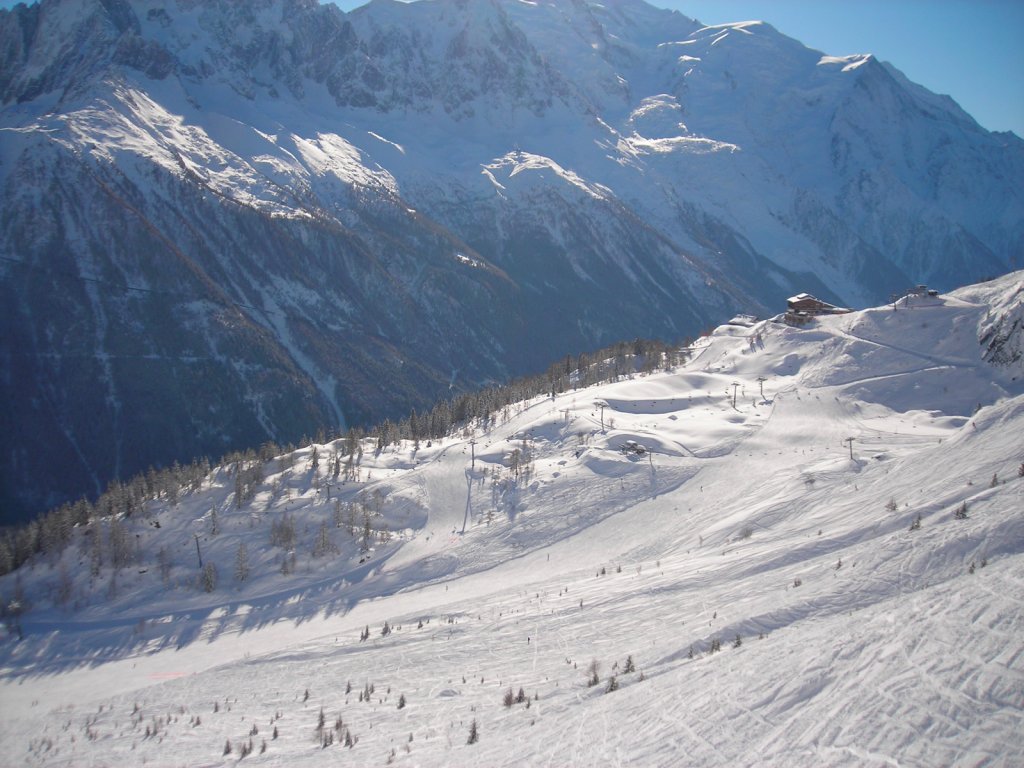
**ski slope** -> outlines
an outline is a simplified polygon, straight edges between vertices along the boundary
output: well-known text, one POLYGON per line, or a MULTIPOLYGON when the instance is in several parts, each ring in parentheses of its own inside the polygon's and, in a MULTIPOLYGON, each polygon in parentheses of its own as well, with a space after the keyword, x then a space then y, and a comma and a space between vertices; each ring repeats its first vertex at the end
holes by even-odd
POLYGON ((6 596, 17 578, 35 606, 23 619, 25 640, 0 644, 1 764, 215 766, 238 763, 242 745, 254 744, 245 761, 267 766, 344 765, 1019 765, 1024 763, 1024 477, 1024 362, 988 363, 979 337, 999 319, 1021 322, 1024 273, 952 294, 819 319, 803 330, 768 321, 723 326, 696 344, 690 361, 676 369, 521 403, 491 425, 416 449, 408 443, 363 455, 359 481, 317 491, 305 447, 289 470, 272 461, 254 501, 235 510, 227 469, 215 469, 202 489, 172 508, 157 502, 133 525, 143 553, 139 567, 90 579, 85 551, 70 547, 61 563, 40 559, 0 582, 6 596), (313 558, 310 543, 336 500, 374 494, 393 538, 363 554, 348 531, 331 526, 337 553, 313 558), (267 543, 269 525, 288 511, 299 529, 294 573, 280 574, 281 553, 267 543), (76 604, 61 610, 47 598, 59 567, 76 568, 76 604), (195 589, 195 536, 221 576, 211 594, 195 589), (161 545, 175 548, 168 587, 146 558, 161 545), (246 541, 253 575, 243 583, 231 578, 238 542, 246 541), (510 463, 517 448, 531 456, 517 478, 510 463), (598 661, 598 685, 586 685, 591 661, 598 661), (530 701, 503 704, 509 687, 530 701), (211 533, 210 509, 218 509, 218 533, 211 533), (474 720, 480 739, 466 744, 474 720))

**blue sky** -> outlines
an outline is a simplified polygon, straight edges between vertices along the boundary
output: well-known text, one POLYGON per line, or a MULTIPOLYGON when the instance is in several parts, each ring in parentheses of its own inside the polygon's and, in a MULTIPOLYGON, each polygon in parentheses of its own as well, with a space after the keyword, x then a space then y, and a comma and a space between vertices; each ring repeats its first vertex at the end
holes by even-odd
MULTIPOLYGON (((938 93, 950 95, 983 126, 991 130, 1011 130, 1024 138, 1024 0, 647 0, 656 6, 672 8, 708 24, 757 19, 769 22, 780 31, 830 55, 872 53, 896 66, 911 79, 938 93)), ((364 0, 335 0, 345 11, 364 4, 364 0)), ((0 7, 11 7, 11 0, 0 0, 0 7)))

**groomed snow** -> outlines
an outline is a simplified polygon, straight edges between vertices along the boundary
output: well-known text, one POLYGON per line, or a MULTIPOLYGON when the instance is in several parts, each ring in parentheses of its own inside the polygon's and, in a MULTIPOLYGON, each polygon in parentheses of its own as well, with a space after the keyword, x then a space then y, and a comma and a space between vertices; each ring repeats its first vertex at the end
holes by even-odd
MULTIPOLYGON (((65 551, 63 567, 75 569, 77 610, 60 610, 47 602, 58 564, 41 559, 0 583, 6 595, 17 577, 36 605, 23 621, 26 640, 0 644, 0 743, 10 765, 234 765, 251 737, 255 765, 902 765, 1016 765, 1024 762, 1024 614, 1024 480, 1018 476, 1024 420, 1024 364, 989 365, 979 340, 994 308, 1019 313, 1023 272, 957 294, 819 319, 803 330, 768 321, 724 325, 694 346, 692 360, 676 369, 523 403, 490 427, 415 449, 409 442, 376 455, 367 443, 358 481, 317 491, 307 446, 288 470, 272 460, 253 502, 234 509, 232 477, 222 468, 172 510, 161 502, 130 522, 148 564, 123 570, 111 591, 109 568, 89 584, 88 555, 65 551), (330 528, 340 552, 315 559, 309 552, 321 521, 332 519, 333 499, 374 498, 394 537, 362 557, 347 530, 330 528), (280 552, 268 546, 269 525, 288 511, 298 530, 296 573, 279 574, 280 552), (221 575, 213 594, 195 589, 195 535, 221 575), (253 576, 241 584, 231 577, 238 542, 247 542, 253 576), (161 545, 175 553, 170 585, 164 588, 151 557, 161 545), (512 452, 526 448, 533 458, 528 474, 510 477, 512 452), (510 688, 531 698, 506 708, 502 696, 510 688), (597 687, 585 684, 591 660, 599 662, 597 687), (475 719, 480 741, 465 743, 475 719), (321 707, 326 731, 315 733, 321 707), (358 742, 344 747, 345 728, 358 742)), ((319 446, 321 481, 333 445, 319 446)))

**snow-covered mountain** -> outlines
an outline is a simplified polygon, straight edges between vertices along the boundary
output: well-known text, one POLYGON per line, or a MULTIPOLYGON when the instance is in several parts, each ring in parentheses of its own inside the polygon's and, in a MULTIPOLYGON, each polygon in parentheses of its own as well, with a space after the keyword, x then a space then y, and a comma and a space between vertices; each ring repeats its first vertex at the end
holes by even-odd
POLYGON ((68 540, 0 579, 5 604, 20 599, 23 639, 0 642, 0 741, 10 762, 28 765, 228 765, 245 756, 265 765, 403 764, 412 765, 794 765, 1016 765, 1024 759, 1020 700, 1024 538, 1024 359, 991 353, 994 327, 1008 350, 1021 348, 1024 272, 959 291, 816 320, 804 328, 740 317, 695 344, 685 365, 526 401, 442 440, 386 446, 323 443, 267 460, 240 505, 237 467, 216 467, 188 488, 162 495, 126 517, 93 520, 68 532, 68 540), (335 453, 345 471, 332 482, 335 453))
POLYGON ((35 510, 153 465, 314 432, 324 424, 367 423, 431 403, 439 394, 542 368, 556 358, 624 338, 691 336, 737 310, 773 314, 789 294, 807 289, 849 305, 864 306, 921 281, 946 288, 1010 269, 1024 245, 1024 145, 1016 135, 987 133, 949 99, 929 93, 872 56, 824 56, 758 22, 711 27, 635 0, 373 2, 349 14, 311 0, 46 0, 0 13, 0 334, 4 507, 35 510))

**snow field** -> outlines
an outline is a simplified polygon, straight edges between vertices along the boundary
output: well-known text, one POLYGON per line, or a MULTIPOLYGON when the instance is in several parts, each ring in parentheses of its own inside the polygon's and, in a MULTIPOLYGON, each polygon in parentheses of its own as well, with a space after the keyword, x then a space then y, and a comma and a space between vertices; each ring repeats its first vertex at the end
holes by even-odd
MULTIPOLYGON (((317 493, 306 447, 288 470, 272 461, 254 501, 234 511, 232 480, 222 468, 176 509, 154 508, 143 547, 166 541, 187 552, 197 531, 223 582, 209 595, 187 585, 184 553, 174 564, 178 584, 166 590, 152 573, 122 575, 117 598, 102 598, 103 578, 71 614, 45 603, 53 565, 40 562, 20 576, 39 604, 24 620, 27 641, 0 646, 1 744, 18 765, 232 765, 256 725, 250 762, 265 765, 377 764, 436 765, 782 765, 1014 765, 1023 761, 1024 599, 1024 479, 1018 478, 1024 405, 1020 364, 995 369, 983 361, 974 329, 987 321, 982 299, 994 304, 1016 284, 1006 278, 968 301, 953 297, 916 310, 874 310, 823 319, 805 331, 768 323, 718 329, 682 368, 527 402, 487 430, 423 446, 364 453, 359 481, 317 493), (309 557, 306 545, 337 499, 376 491, 394 538, 363 555, 344 530, 331 529, 340 551, 326 559, 309 557), (279 554, 266 545, 267 526, 287 511, 301 531, 296 573, 278 574, 279 554), (230 580, 231 557, 239 539, 249 542, 253 577, 241 585, 230 580), (532 698, 505 708, 502 695, 511 687, 532 698), (516 479, 510 462, 516 449, 531 455, 516 479), (600 684, 587 686, 588 666, 598 661, 600 684), (316 728, 321 706, 333 744, 316 728), (643 454, 621 450, 628 439, 646 446, 643 454), (213 508, 219 509, 219 534, 209 533, 213 508), (474 719, 480 741, 466 744, 474 719), (358 741, 346 749, 345 729, 358 741)), ((332 446, 317 447, 323 464, 332 446)))

